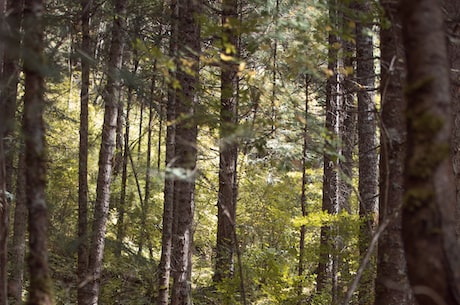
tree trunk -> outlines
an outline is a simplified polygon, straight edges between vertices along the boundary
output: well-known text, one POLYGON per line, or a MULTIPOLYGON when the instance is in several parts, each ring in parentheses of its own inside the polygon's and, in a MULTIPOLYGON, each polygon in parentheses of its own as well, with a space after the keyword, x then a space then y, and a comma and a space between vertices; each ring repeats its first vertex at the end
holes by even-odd
POLYGON ((390 23, 390 27, 382 26, 380 34, 381 68, 381 125, 380 140, 381 144, 379 169, 380 175, 379 222, 384 223, 386 219, 390 219, 388 226, 382 233, 378 243, 377 270, 377 275, 375 283, 375 305, 387 305, 414 304, 414 300, 407 277, 407 269, 401 234, 401 211, 403 203, 403 179, 406 133, 406 120, 404 114, 406 110, 406 102, 403 95, 403 85, 406 75, 404 60, 404 52, 402 42, 401 22, 398 12, 398 5, 392 0, 382 0, 381 4, 385 11, 386 17, 390 23))
POLYGON ((402 233, 410 283, 419 304, 460 304, 460 254, 455 234, 455 186, 450 153, 450 142, 452 115, 450 104, 449 70, 442 10, 440 1, 432 0, 402 0, 399 5, 402 12, 403 34, 407 65, 407 87, 405 91, 408 105, 406 113, 407 125, 407 151, 404 174, 404 200, 402 219, 402 233))
POLYGON ((112 39, 109 56, 108 69, 108 76, 104 98, 105 106, 101 145, 99 157, 99 166, 94 213, 87 274, 89 280, 85 288, 85 305, 94 305, 98 304, 102 267, 102 263, 105 241, 106 226, 109 209, 110 195, 110 187, 112 171, 112 160, 114 156, 117 121, 118 104, 121 88, 120 71, 122 64, 122 58, 124 46, 124 35, 126 7, 126 1, 120 0, 114 1, 115 15, 113 22, 112 39))
POLYGON ((24 265, 27 224, 27 217, 28 213, 27 210, 25 189, 26 187, 25 174, 26 170, 25 163, 25 157, 23 141, 21 141, 18 165, 16 185, 16 197, 15 199, 16 203, 14 213, 13 234, 12 257, 12 268, 10 280, 8 284, 9 285, 9 289, 13 299, 11 304, 22 304, 22 296, 24 277, 24 265))
MULTIPOLYGON (((166 173, 164 183, 164 199, 162 225, 162 245, 159 269, 159 291, 157 301, 157 305, 168 305, 171 268, 173 217, 174 187, 174 180, 172 176, 168 171, 172 168, 175 158, 175 125, 171 123, 174 122, 176 118, 175 106, 176 102, 176 91, 170 82, 168 85, 168 93, 166 109, 166 119, 168 123, 166 129, 165 171, 166 173)), ((170 56, 174 58, 177 56, 177 47, 178 43, 177 38, 178 33, 177 22, 177 17, 178 11, 177 0, 172 0, 170 5, 171 23, 170 45, 169 48, 170 56)), ((174 71, 170 70, 172 80, 175 80, 176 75, 174 71)))
POLYGON ((5 42, 1 83, 1 99, 4 104, 1 109, 4 109, 5 121, 4 141, 5 161, 5 173, 6 189, 12 193, 13 185, 13 170, 14 150, 14 144, 15 116, 17 107, 16 103, 17 99, 19 76, 19 62, 21 38, 20 30, 23 6, 23 1, 19 0, 8 0, 6 3, 6 13, 5 20, 7 27, 3 38, 5 42))
MULTIPOLYGON (((307 74, 305 77, 305 96, 304 121, 303 131, 302 138, 303 136, 302 157, 302 177, 301 192, 300 203, 301 207, 302 217, 307 217, 307 190, 306 190, 308 181, 307 180, 307 162, 308 140, 308 122, 309 100, 309 89, 311 77, 307 74)), ((305 265, 305 244, 306 226, 302 225, 300 229, 299 251, 298 272, 299 279, 298 294, 299 298, 303 293, 303 281, 301 280, 304 275, 305 265)), ((299 305, 302 300, 299 299, 299 305)))
MULTIPOLYGON (((8 305, 7 290, 8 276, 7 263, 7 253, 9 218, 9 201, 7 198, 5 167, 5 153, 3 140, 5 136, 5 119, 3 114, 0 114, 0 305, 8 305)), ((2 101, 0 101, 0 106, 3 106, 2 101)))
MULTIPOLYGON (((364 257, 368 249, 377 222, 378 204, 377 200, 378 196, 378 162, 376 128, 376 112, 374 96, 373 92, 375 84, 374 59, 373 52, 373 43, 371 33, 372 26, 370 22, 360 21, 356 25, 356 45, 357 67, 356 73, 358 86, 357 96, 358 98, 358 136, 359 166, 359 179, 358 188, 360 204, 359 205, 359 214, 362 221, 360 226, 359 245, 360 256, 364 257)), ((374 300, 375 258, 375 253, 371 258, 368 265, 364 271, 359 289, 359 305, 373 304, 374 300)), ((368 18, 371 12, 370 2, 366 1, 360 2, 358 1, 356 5, 356 11, 368 18)))
POLYGON ((80 117, 79 170, 78 211, 78 247, 77 270, 78 283, 77 294, 77 304, 84 305, 84 292, 82 284, 86 281, 86 272, 88 265, 88 173, 88 107, 90 79, 90 63, 86 58, 91 52, 90 21, 90 17, 92 9, 92 0, 81 0, 81 15, 82 31, 81 52, 83 53, 81 57, 81 81, 80 102, 81 104, 80 117))
POLYGON ((234 233, 236 217, 236 206, 235 197, 236 187, 235 182, 237 158, 238 150, 235 135, 237 123, 238 78, 237 74, 238 70, 237 54, 238 46, 238 36, 236 27, 238 23, 238 0, 225 0, 222 4, 222 50, 223 58, 231 58, 230 60, 221 60, 221 98, 220 121, 220 150, 219 173, 218 210, 217 240, 216 247, 216 264, 214 278, 214 282, 219 282, 226 278, 232 277, 234 272, 234 258, 235 246, 234 233))
POLYGON ((45 130, 43 115, 45 106, 44 93, 44 78, 41 72, 44 64, 43 55, 43 29, 41 17, 44 10, 43 2, 39 0, 26 0, 24 10, 24 47, 28 52, 28 56, 23 57, 25 80, 24 111, 23 131, 25 140, 26 187, 26 197, 29 214, 28 222, 29 228, 29 257, 30 285, 27 305, 40 305, 53 304, 51 288, 51 280, 48 269, 47 236, 47 209, 45 201, 46 173, 46 157, 45 130))
POLYGON ((181 43, 178 46, 179 59, 192 63, 191 71, 186 71, 184 67, 179 66, 177 72, 177 78, 182 90, 177 93, 176 108, 176 117, 181 119, 176 122, 175 145, 175 152, 176 162, 174 167, 184 174, 175 180, 174 191, 174 203, 173 208, 174 218, 172 270, 173 284, 172 290, 171 305, 191 305, 191 262, 193 238, 194 200, 197 148, 196 150, 197 132, 197 124, 195 116, 195 106, 197 102, 199 75, 200 29, 198 16, 201 12, 202 0, 178 0, 178 39, 181 43))
MULTIPOLYGON (((324 150, 323 188, 322 205, 322 210, 329 214, 333 214, 337 213, 338 201, 338 186, 337 157, 332 154, 336 154, 336 148, 333 144, 337 137, 339 128, 338 107, 337 99, 338 95, 337 52, 333 47, 337 40, 337 36, 333 33, 329 33, 328 69, 332 75, 328 78, 326 86, 326 108, 325 129, 332 141, 326 142, 324 150)), ((333 232, 330 225, 322 225, 320 235, 319 259, 317 275, 317 292, 322 293, 333 292, 334 288, 335 277, 332 259, 334 246, 332 236, 333 232)), ((336 0, 329 0, 329 20, 333 25, 336 21, 336 0)), ((334 292, 331 297, 335 299, 334 292)))
POLYGON ((451 78, 451 93, 453 112, 454 112, 452 133, 453 165, 455 178, 456 190, 457 212, 456 211, 457 224, 456 231, 457 239, 460 239, 460 47, 457 40, 460 39, 460 33, 458 30, 458 21, 460 17, 460 1, 456 0, 443 0, 444 10, 447 14, 446 19, 446 23, 448 31, 448 42, 451 78))

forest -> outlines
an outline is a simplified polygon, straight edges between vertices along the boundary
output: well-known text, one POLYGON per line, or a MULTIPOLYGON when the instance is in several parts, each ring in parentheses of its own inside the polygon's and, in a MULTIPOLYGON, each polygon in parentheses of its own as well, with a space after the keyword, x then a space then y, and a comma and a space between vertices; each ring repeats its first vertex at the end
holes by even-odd
POLYGON ((255 305, 460 305, 460 57, 460 0, 109 0, 0 0, 0 304, 52 305, 56 304, 255 305))

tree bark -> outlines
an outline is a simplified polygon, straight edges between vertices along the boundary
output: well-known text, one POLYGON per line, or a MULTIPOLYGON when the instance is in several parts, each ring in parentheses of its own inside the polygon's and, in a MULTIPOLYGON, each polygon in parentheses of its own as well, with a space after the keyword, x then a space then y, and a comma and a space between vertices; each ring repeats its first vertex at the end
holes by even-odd
POLYGON ((120 0, 114 1, 115 13, 112 31, 112 38, 109 56, 108 67, 108 77, 104 97, 105 106, 101 145, 99 157, 99 167, 96 192, 96 200, 94 210, 87 276, 89 280, 85 288, 85 305, 98 305, 100 286, 100 281, 105 240, 106 226, 109 209, 110 197, 110 187, 112 172, 112 160, 114 156, 116 131, 117 125, 118 104, 121 87, 120 71, 122 64, 123 51, 125 42, 124 37, 126 6, 126 1, 120 0))
POLYGON ((25 141, 26 187, 26 197, 29 214, 28 220, 29 230, 29 256, 28 261, 30 276, 30 285, 27 305, 40 305, 53 304, 51 282, 48 268, 47 237, 48 233, 47 210, 45 198, 46 176, 46 156, 45 133, 43 115, 45 106, 44 93, 44 77, 42 73, 44 64, 43 55, 43 28, 41 16, 44 12, 44 6, 42 0, 26 0, 24 8, 24 49, 28 50, 27 55, 23 59, 25 79, 24 111, 23 130, 25 141))
POLYGON ((9 285, 9 289, 13 299, 11 303, 14 304, 22 304, 22 295, 24 279, 25 250, 26 244, 27 218, 28 212, 27 210, 25 188, 26 190, 25 172, 26 174, 24 144, 22 139, 20 145, 16 185, 16 194, 15 199, 16 203, 14 211, 13 236, 12 255, 12 268, 10 280, 8 284, 9 285))
MULTIPOLYGON (((364 257, 368 250, 377 221, 378 205, 378 163, 376 127, 376 112, 374 96, 373 92, 375 84, 373 45, 371 33, 372 23, 362 20, 357 22, 356 27, 356 45, 357 67, 356 73, 358 88, 357 92, 358 104, 358 136, 359 166, 359 181, 358 185, 359 199, 359 213, 362 220, 360 227, 359 244, 360 257, 364 257)), ((369 263, 362 276, 358 293, 359 293, 358 301, 359 305, 373 304, 374 298, 375 262, 376 257, 375 254, 371 256, 369 263)), ((358 1, 356 4, 356 12, 364 15, 359 19, 368 19, 371 12, 370 2, 366 1, 358 1)))
POLYGON ((185 61, 191 64, 190 71, 186 71, 185 67, 179 66, 177 72, 177 79, 182 89, 177 93, 176 108, 176 115, 177 119, 175 134, 175 152, 176 162, 174 167, 184 174, 175 180, 173 213, 174 213, 173 247, 172 270, 173 285, 172 290, 171 305, 191 305, 191 262, 193 238, 194 203, 196 164, 197 151, 196 147, 197 135, 197 124, 195 116, 195 107, 198 96, 199 74, 200 32, 200 27, 198 17, 201 11, 202 4, 201 0, 178 0, 178 42, 178 55, 181 62, 185 61))
MULTIPOLYGON (((333 153, 336 149, 332 144, 337 139, 339 127, 338 108, 338 98, 337 50, 333 47, 337 40, 336 33, 330 32, 328 39, 329 48, 328 53, 328 69, 332 75, 328 79, 326 85, 326 109, 325 128, 330 140, 325 142, 323 168, 323 181, 322 210, 330 214, 336 214, 338 209, 338 186, 337 157, 334 158, 333 153)), ((317 275, 317 286, 316 288, 318 293, 325 293, 330 288, 333 300, 335 297, 333 292, 335 277, 333 270, 333 266, 332 258, 334 245, 332 236, 333 232, 330 225, 322 225, 320 235, 319 259, 317 275)), ((329 0, 329 19, 332 25, 336 23, 336 0, 329 0)))
POLYGON ((460 1, 456 0, 443 0, 444 11, 446 12, 446 21, 448 37, 448 49, 450 65, 451 93, 453 113, 452 143, 453 165, 456 186, 456 190, 457 212, 456 210, 457 225, 456 229, 457 239, 460 239, 460 47, 457 40, 460 39, 460 32, 458 29, 458 21, 460 17, 460 1))
POLYGON ((391 0, 382 0, 381 4, 385 11, 386 22, 381 26, 380 38, 381 66, 381 125, 380 140, 381 144, 379 165, 380 181, 379 210, 379 223, 384 223, 386 219, 390 219, 387 229, 383 231, 378 243, 377 268, 377 275, 375 283, 375 305, 387 305, 414 304, 414 298, 407 277, 407 269, 401 234, 401 211, 403 203, 403 180, 406 134, 406 120, 404 114, 406 110, 406 102, 403 95, 403 85, 406 75, 406 70, 404 60, 404 51, 402 41, 401 22, 398 12, 398 4, 391 0), (388 20, 389 26, 384 25, 388 20))
MULTIPOLYGON (((166 128, 165 169, 166 173, 164 183, 164 198, 162 224, 162 246, 159 267, 158 294, 157 305, 168 305, 169 297, 169 292, 171 269, 172 241, 173 227, 174 182, 174 180, 171 174, 168 175, 168 170, 172 169, 175 158, 175 125, 171 123, 176 120, 175 108, 176 100, 176 92, 171 83, 169 83, 166 110, 166 119, 168 123, 166 128)), ((177 54, 177 37, 178 33, 177 24, 177 0, 172 0, 170 5, 171 23, 171 28, 169 52, 171 57, 175 58, 177 54)), ((172 81, 176 76, 175 71, 169 71, 172 81)))
POLYGON ((402 233, 408 268, 409 281, 419 304, 460 304, 460 253, 455 234, 455 213, 456 207, 455 186, 450 153, 450 143, 452 116, 450 101, 450 82, 443 17, 440 0, 401 0, 400 5, 402 14, 403 34, 407 65, 407 86, 405 92, 408 105, 406 113, 407 125, 407 153, 405 161, 404 182, 404 201, 402 219, 402 233))
POLYGON ((91 52, 90 22, 90 18, 92 10, 92 0, 81 0, 81 22, 82 26, 81 57, 81 77, 80 106, 80 119, 79 168, 78 213, 78 244, 77 267, 78 288, 77 289, 77 304, 84 305, 84 290, 82 285, 85 281, 87 276, 86 272, 88 265, 88 172, 88 107, 90 79, 90 64, 87 58, 91 52))
POLYGON ((221 98, 220 121, 220 142, 219 165, 218 216, 216 253, 216 262, 214 278, 214 282, 219 282, 226 278, 232 277, 234 272, 234 258, 235 246, 234 233, 236 218, 236 187, 235 183, 236 179, 236 169, 238 150, 235 135, 237 124, 238 77, 238 64, 237 60, 238 52, 238 36, 237 32, 238 18, 238 0, 224 0, 222 4, 222 50, 223 58, 228 60, 221 60, 221 98))

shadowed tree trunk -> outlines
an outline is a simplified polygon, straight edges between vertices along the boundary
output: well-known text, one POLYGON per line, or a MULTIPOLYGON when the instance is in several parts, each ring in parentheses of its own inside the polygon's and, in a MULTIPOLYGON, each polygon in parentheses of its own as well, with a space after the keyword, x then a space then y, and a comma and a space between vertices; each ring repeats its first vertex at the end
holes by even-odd
MULTIPOLYGON (((374 67, 373 44, 371 30, 372 25, 370 21, 366 21, 371 13, 371 2, 362 0, 356 3, 356 11, 362 14, 356 25, 356 51, 357 67, 356 72, 358 88, 357 92, 358 104, 358 136, 359 166, 359 177, 358 190, 360 199, 359 210, 360 217, 362 221, 360 228, 359 252, 361 257, 365 256, 369 246, 377 221, 377 217, 378 205, 377 201, 378 195, 378 164, 376 126, 376 112, 374 96, 375 76, 374 67)), ((374 300, 375 258, 373 254, 361 278, 361 284, 359 288, 359 305, 373 304, 374 300)))
MULTIPOLYGON (((162 246, 159 267, 159 277, 158 284, 159 289, 157 301, 157 305, 167 305, 169 300, 169 292, 171 268, 172 241, 173 221, 174 182, 172 175, 168 175, 168 171, 174 166, 175 152, 175 125, 171 123, 174 122, 176 117, 175 112, 176 92, 171 83, 169 83, 166 110, 167 130, 166 128, 165 168, 166 174, 164 183, 164 199, 162 225, 162 246)), ((172 0, 170 5, 171 23, 170 44, 169 48, 170 56, 175 58, 177 54, 177 37, 178 33, 177 24, 177 4, 176 0, 172 0)), ((169 71, 172 79, 170 81, 174 80, 176 76, 175 72, 169 71)))
POLYGON ((225 60, 221 60, 221 98, 220 121, 220 152, 219 173, 218 210, 217 240, 216 249, 216 262, 214 278, 214 282, 219 282, 226 278, 232 277, 234 272, 234 258, 235 246, 234 233, 236 217, 236 184, 236 169, 238 149, 235 134, 237 126, 237 118, 238 78, 237 74, 238 70, 237 54, 238 46, 238 35, 237 31, 238 21, 238 0, 224 0, 222 4, 222 53, 225 60))
POLYGON ((45 129, 43 118, 45 105, 44 94, 44 78, 42 74, 44 62, 43 57, 43 29, 41 17, 44 12, 43 2, 39 0, 26 0, 24 8, 24 48, 28 54, 23 59, 24 63, 25 85, 23 130, 25 141, 26 189, 27 206, 29 211, 28 223, 29 229, 29 256, 28 261, 30 276, 30 286, 27 304, 34 305, 42 305, 53 304, 51 288, 51 280, 48 269, 47 236, 47 209, 45 200, 46 170, 45 129))
POLYGON ((90 64, 87 57, 91 52, 90 19, 92 4, 92 0, 81 0, 81 22, 82 26, 81 57, 81 67, 80 116, 79 173, 78 210, 78 247, 77 270, 78 283, 77 294, 77 304, 84 305, 84 292, 82 284, 86 279, 86 272, 88 265, 88 173, 88 107, 90 79, 90 64))
POLYGON ((382 26, 380 34, 381 70, 381 125, 380 140, 381 144, 379 169, 380 175, 379 222, 384 223, 387 218, 391 220, 386 229, 382 233, 378 242, 377 269, 377 275, 375 283, 375 305, 387 305, 414 304, 414 299, 408 281, 406 263, 401 235, 401 215, 403 192, 403 178, 406 136, 406 120, 404 114, 406 110, 406 102, 403 95, 403 85, 406 75, 404 60, 404 52, 402 42, 401 22, 398 12, 398 4, 391 0, 382 0, 381 4, 385 11, 385 16, 390 23, 389 27, 382 26))
POLYGON ((84 300, 84 305, 94 305, 98 304, 99 296, 103 256, 105 241, 106 226, 109 209, 110 195, 110 187, 112 172, 112 160, 114 156, 118 105, 121 88, 120 70, 122 65, 122 58, 124 46, 124 35, 126 7, 126 1, 120 0, 114 0, 115 15, 113 20, 112 39, 110 49, 108 65, 108 77, 104 95, 105 109, 100 152, 99 157, 99 169, 97 182, 96 197, 89 254, 88 268, 87 272, 88 282, 85 287, 84 300))
POLYGON ((460 38, 460 32, 458 28, 458 22, 460 19, 460 0, 444 0, 443 3, 446 14, 446 21, 448 37, 448 48, 450 64, 451 82, 451 92, 453 112, 452 141, 453 165, 455 177, 456 190, 457 210, 456 216, 457 218, 457 226, 456 231, 457 235, 457 239, 460 239, 460 46, 458 42, 460 38))
POLYGON ((171 297, 171 305, 191 305, 191 262, 193 239, 193 233, 195 182, 197 150, 196 146, 197 134, 197 124, 195 116, 195 108, 198 96, 199 76, 200 28, 198 17, 201 12, 202 0, 178 0, 178 42, 178 55, 181 63, 186 62, 190 63, 191 67, 186 69, 180 65, 177 70, 177 78, 181 88, 177 93, 176 106, 176 115, 178 119, 175 128, 175 156, 176 160, 174 167, 183 174, 176 178, 174 188, 174 202, 173 209, 174 217, 173 234, 172 273, 173 283, 171 297))
MULTIPOLYGON (((338 181, 337 162, 338 158, 334 156, 336 149, 334 143, 338 135, 339 122, 338 115, 338 106, 337 99, 338 95, 337 50, 333 47, 338 38, 335 33, 330 32, 328 39, 329 48, 328 53, 328 69, 332 75, 328 78, 326 86, 326 108, 325 129, 330 139, 325 143, 324 154, 322 210, 329 214, 333 214, 337 213, 338 201, 338 181)), ((332 239, 333 232, 330 225, 323 225, 321 228, 320 238, 319 257, 317 276, 317 286, 316 288, 318 293, 327 293, 334 290, 334 283, 336 278, 332 269, 334 269, 332 259, 334 245, 332 239)), ((336 23, 337 10, 337 4, 335 0, 328 1, 329 9, 329 19, 332 24, 336 23)), ((336 295, 332 292, 332 299, 336 295)))
POLYGON ((431 0, 401 0, 400 5, 402 13, 403 36, 407 65, 407 85, 405 92, 408 105, 406 113, 407 125, 407 151, 404 174, 404 201, 402 219, 402 233, 408 268, 409 281, 419 305, 438 304, 460 304, 460 253, 455 234, 455 213, 456 207, 455 186, 450 153, 450 143, 452 116, 451 105, 450 78, 441 1, 431 0))

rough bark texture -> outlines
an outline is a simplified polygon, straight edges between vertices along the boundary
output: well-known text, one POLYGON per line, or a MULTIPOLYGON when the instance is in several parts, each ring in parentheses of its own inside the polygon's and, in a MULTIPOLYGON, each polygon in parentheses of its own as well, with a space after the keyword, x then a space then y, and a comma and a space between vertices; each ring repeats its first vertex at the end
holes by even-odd
POLYGON ((94 305, 98 304, 104 247, 105 243, 106 224, 109 210, 110 194, 110 187, 112 171, 112 160, 114 156, 117 123, 118 105, 121 83, 119 73, 121 68, 124 45, 124 36, 126 5, 126 1, 120 0, 114 1, 115 11, 115 16, 113 20, 112 38, 109 56, 108 69, 108 77, 104 95, 105 106, 101 145, 99 157, 99 169, 97 182, 96 197, 89 254, 88 269, 87 274, 88 278, 88 282, 85 287, 84 305, 94 305))
MULTIPOLYGON (((332 47, 337 42, 337 38, 334 33, 330 33, 328 38, 330 47, 328 57, 328 69, 333 75, 328 78, 326 86, 326 109, 325 128, 327 132, 329 140, 325 143, 324 154, 323 185, 322 206, 322 210, 330 214, 336 213, 338 205, 338 183, 337 162, 338 158, 334 158, 335 150, 335 146, 330 144, 335 143, 338 132, 339 125, 337 98, 338 79, 337 70, 337 50, 332 47)), ((317 277, 317 286, 316 288, 318 293, 328 293, 327 289, 333 290, 335 276, 332 271, 332 256, 333 248, 332 236, 333 232, 331 226, 322 226, 320 236, 319 259, 317 277)), ((330 10, 329 14, 331 22, 335 22, 336 11, 336 1, 330 0, 329 5, 330 10)), ((336 298, 333 294, 332 298, 336 298)))
MULTIPOLYGON (((171 269, 172 237, 173 221, 174 182, 174 178, 170 175, 166 175, 165 179, 164 192, 163 217, 162 222, 162 247, 159 268, 159 279, 158 281, 159 289, 157 301, 157 305, 167 305, 169 300, 169 292, 171 269)), ((168 95, 166 109, 166 119, 169 124, 167 124, 166 137, 165 160, 165 165, 166 171, 172 168, 175 157, 175 125, 170 123, 175 122, 175 113, 176 93, 171 84, 168 87, 168 95)), ((173 58, 177 53, 177 17, 177 5, 176 0, 171 0, 171 14, 170 54, 173 58)), ((176 74, 171 71, 173 79, 176 74)))
POLYGON ((27 305, 40 305, 53 304, 51 289, 51 281, 48 269, 47 252, 47 209, 45 200, 46 170, 45 128, 43 118, 45 105, 44 96, 44 78, 41 73, 44 64, 43 55, 43 30, 41 18, 44 10, 43 2, 39 0, 26 0, 24 10, 24 47, 28 52, 23 59, 24 63, 25 85, 23 130, 25 142, 26 186, 26 197, 29 214, 28 220, 29 230, 29 256, 28 261, 30 276, 30 285, 27 305))
POLYGON ((405 90, 408 105, 406 113, 407 123, 407 155, 405 160, 404 183, 405 188, 402 221, 403 238, 408 268, 409 280, 419 305, 432 304, 460 304, 460 253, 455 235, 455 186, 450 153, 450 142, 452 115, 450 100, 449 73, 443 17, 440 0, 402 0, 401 5, 404 43, 407 63, 407 86, 405 90))
POLYGON ((90 63, 85 59, 91 52, 90 21, 90 17, 92 4, 92 0, 81 0, 81 18, 82 30, 81 53, 83 53, 81 57, 81 73, 80 112, 79 167, 78 214, 78 246, 77 269, 78 286, 77 291, 77 304, 84 305, 84 287, 82 284, 86 279, 86 272, 88 265, 88 173, 88 107, 90 79, 90 63))
POLYGON ((13 187, 13 173, 14 169, 13 164, 15 148, 14 134, 15 124, 15 115, 17 107, 16 103, 17 97, 17 88, 19 80, 19 59, 21 38, 20 33, 23 5, 23 1, 19 0, 7 0, 6 7, 5 22, 6 26, 0 36, 4 42, 4 52, 2 74, 0 87, 1 91, 0 96, 3 104, 1 108, 5 116, 4 120, 5 124, 4 145, 5 155, 5 170, 6 188, 11 194, 13 187))
POLYGON ((26 186, 25 175, 26 170, 25 163, 25 156, 23 144, 22 140, 19 156, 16 185, 16 194, 15 199, 16 203, 14 211, 13 236, 12 255, 12 266, 11 275, 9 283, 9 287, 11 296, 12 297, 11 304, 22 304, 22 296, 24 277, 25 252, 26 242, 27 220, 27 210, 25 190, 26 186))
MULTIPOLYGON (((358 190, 360 199, 359 212, 361 219, 359 249, 361 258, 365 256, 369 246, 377 220, 378 206, 378 164, 376 126, 376 112, 374 96, 373 92, 375 84, 373 45, 370 22, 360 21, 356 25, 356 54, 357 62, 356 66, 358 107, 358 136, 359 166, 359 177, 358 190)), ((374 304, 375 257, 373 254, 368 265, 363 274, 361 280, 361 284, 359 288, 359 305, 374 304)), ((370 2, 366 1, 358 1, 356 5, 356 11, 365 16, 366 20, 371 12, 370 2)))
POLYGON ((455 176, 457 209, 456 215, 457 221, 457 225, 456 229, 457 239, 460 239, 460 47, 459 43, 460 35, 460 31, 458 28, 458 22, 460 18, 460 0, 443 0, 448 35, 448 48, 451 71, 451 94, 453 111, 452 140, 453 166, 455 176))
POLYGON ((222 4, 222 52, 226 56, 222 58, 232 57, 232 60, 223 60, 221 63, 221 98, 220 121, 220 152, 219 173, 218 210, 217 240, 216 249, 216 264, 214 277, 214 281, 218 282, 225 278, 232 277, 234 270, 234 258, 235 246, 234 233, 236 217, 236 187, 235 183, 236 179, 236 165, 238 152, 235 134, 237 125, 237 119, 238 79, 237 75, 238 69, 238 64, 236 59, 238 46, 238 36, 237 32, 238 18, 238 0, 224 0, 222 4))
MULTIPOLYGON (((7 284, 8 280, 7 275, 7 253, 9 217, 9 204, 6 193, 5 157, 5 153, 4 148, 3 139, 5 135, 4 115, 0 115, 0 305, 8 305, 7 290, 7 284)), ((3 104, 0 100, 0 106, 3 104)))
POLYGON ((197 122, 195 116, 195 106, 197 102, 198 84, 199 80, 198 76, 200 44, 200 28, 198 19, 202 4, 200 0, 178 0, 178 42, 178 53, 180 65, 177 71, 177 78, 182 90, 177 92, 176 107, 176 113, 177 121, 175 133, 175 152, 176 162, 174 167, 184 174, 175 180, 174 191, 174 202, 173 209, 174 215, 172 271, 173 283, 171 301, 171 305, 191 305, 191 261, 193 238, 194 201, 196 161, 197 122), (191 63, 190 71, 185 71, 184 62, 191 63))
POLYGON ((403 189, 403 179, 406 133, 406 122, 405 118, 406 104, 403 94, 403 85, 405 81, 406 71, 404 61, 404 52, 402 41, 401 23, 398 13, 398 6, 396 2, 391 0, 382 0, 381 4, 385 11, 386 19, 382 25, 380 34, 381 68, 381 125, 380 140, 381 144, 379 169, 380 175, 379 222, 384 223, 386 219, 391 219, 387 229, 383 231, 378 243, 377 270, 377 277, 375 283, 375 305, 387 305, 414 304, 414 300, 407 277, 407 269, 401 234, 401 216, 403 189))
MULTIPOLYGON (((1 200, 0 216, 0 304, 7 304, 7 250, 9 221, 10 199, 7 198, 6 192, 13 193, 13 173, 14 169, 13 164, 15 148, 15 120, 17 92, 17 88, 19 76, 19 66, 20 28, 22 9, 22 1, 14 1, 10 0, 6 2, 5 25, 1 30, 0 36, 4 42, 4 51, 2 72, 2 76, 0 82, 0 125, 0 194, 0 202, 1 200)), ((3 15, 3 3, 2 3, 1 10, 3 15)))

